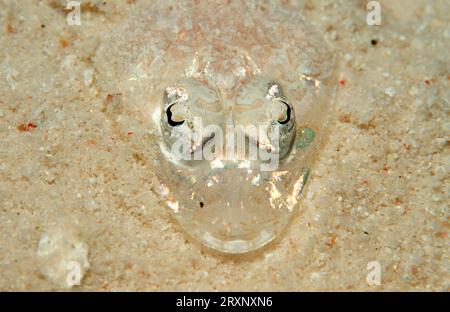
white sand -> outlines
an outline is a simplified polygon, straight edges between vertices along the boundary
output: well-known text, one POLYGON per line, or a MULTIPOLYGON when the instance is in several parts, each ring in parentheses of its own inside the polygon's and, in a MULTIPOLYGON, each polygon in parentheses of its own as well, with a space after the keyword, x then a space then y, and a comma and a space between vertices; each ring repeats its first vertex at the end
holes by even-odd
POLYGON ((102 35, 115 27, 135 10, 145 7, 144 1, 93 1, 82 7, 82 26, 66 25, 65 1, 21 1, 1 0, 0 8, 0 290, 48 290, 65 288, 64 268, 72 259, 82 263, 78 290, 449 290, 449 224, 448 220, 450 155, 449 150, 450 31, 449 22, 450 3, 446 0, 382 1, 382 25, 374 28, 366 24, 365 0, 340 0, 300 1, 293 9, 301 10, 322 32, 341 59, 336 115, 329 138, 313 168, 313 175, 302 200, 299 214, 279 240, 264 249, 249 255, 234 257, 214 253, 187 239, 153 194, 154 177, 139 151, 132 150, 130 141, 138 145, 143 138, 117 130, 102 110, 105 97, 96 84, 92 60, 102 35), (369 286, 366 279, 368 261, 378 261, 381 266, 381 286, 369 286))

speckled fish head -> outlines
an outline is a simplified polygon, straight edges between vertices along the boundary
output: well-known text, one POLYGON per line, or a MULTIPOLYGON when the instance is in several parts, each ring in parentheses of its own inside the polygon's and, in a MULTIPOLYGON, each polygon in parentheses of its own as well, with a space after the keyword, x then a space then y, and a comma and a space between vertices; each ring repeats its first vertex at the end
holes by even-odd
POLYGON ((158 179, 157 192, 187 233, 211 248, 230 253, 248 252, 267 244, 283 230, 298 205, 299 196, 308 178, 311 160, 318 147, 328 118, 333 96, 334 68, 331 54, 319 35, 297 14, 280 9, 273 1, 263 11, 252 4, 232 3, 230 7, 214 7, 222 3, 212 4, 175 4, 171 7, 160 5, 158 14, 152 10, 127 22, 102 43, 96 59, 100 75, 99 79, 104 88, 121 94, 123 105, 128 107, 128 114, 153 135, 151 141, 135 147, 151 154, 149 164, 158 179), (207 14, 216 10, 216 15, 207 14))

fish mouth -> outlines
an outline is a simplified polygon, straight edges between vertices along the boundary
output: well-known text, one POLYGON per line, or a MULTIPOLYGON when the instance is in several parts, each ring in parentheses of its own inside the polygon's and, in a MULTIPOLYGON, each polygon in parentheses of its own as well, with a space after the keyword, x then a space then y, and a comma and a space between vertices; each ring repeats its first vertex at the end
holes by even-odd
POLYGON ((164 175, 166 188, 163 198, 167 205, 173 213, 172 215, 181 226, 185 233, 209 248, 225 253, 236 254, 248 253, 270 243, 281 233, 288 224, 298 202, 299 197, 304 185, 304 180, 292 180, 289 171, 263 172, 237 168, 217 169, 212 169, 205 167, 199 167, 192 171, 184 171, 179 170, 173 175, 164 175))

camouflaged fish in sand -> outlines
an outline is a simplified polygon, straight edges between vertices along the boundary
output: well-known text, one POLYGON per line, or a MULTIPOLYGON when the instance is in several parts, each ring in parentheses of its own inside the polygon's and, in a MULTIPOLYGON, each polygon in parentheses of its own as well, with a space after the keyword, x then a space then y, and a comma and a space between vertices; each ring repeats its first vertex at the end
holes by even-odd
MULTIPOLYGON (((259 248, 274 239, 285 227, 299 205, 299 198, 309 174, 310 163, 323 135, 334 96, 334 67, 333 56, 321 38, 302 17, 300 12, 290 12, 275 2, 261 4, 232 2, 212 3, 200 2, 155 4, 138 16, 131 18, 102 41, 95 62, 99 73, 98 82, 105 94, 110 94, 111 118, 125 130, 133 128, 139 138, 130 143, 144 155, 158 180, 158 193, 187 233, 211 248, 230 253, 243 253, 259 248), (171 153, 175 135, 191 128, 195 117, 200 117, 204 127, 213 124, 225 129, 229 125, 279 126, 280 134, 279 147, 280 159, 275 171, 260 170, 264 161, 218 156, 214 160, 176 161, 171 153)), ((250 134, 246 133, 246 144, 256 144, 250 134)), ((205 145, 192 145, 192 151, 202 149, 205 145)), ((200 142, 205 143, 212 138, 205 134, 200 142)))

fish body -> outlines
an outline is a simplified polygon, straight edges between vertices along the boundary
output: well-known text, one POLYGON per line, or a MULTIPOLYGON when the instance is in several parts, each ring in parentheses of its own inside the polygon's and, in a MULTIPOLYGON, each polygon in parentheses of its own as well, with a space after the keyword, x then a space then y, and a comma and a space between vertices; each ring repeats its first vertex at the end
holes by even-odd
POLYGON ((299 197, 308 179, 311 162, 318 149, 325 130, 333 102, 335 74, 334 57, 327 44, 299 12, 289 10, 279 1, 156 1, 146 11, 130 18, 105 38, 102 42, 95 60, 99 74, 98 83, 104 91, 121 95, 121 103, 129 120, 138 120, 140 126, 151 134, 151 139, 137 147, 149 154, 150 165, 159 182, 157 193, 187 233, 209 247, 228 253, 242 253, 254 250, 273 240, 286 226, 299 205, 299 197))

